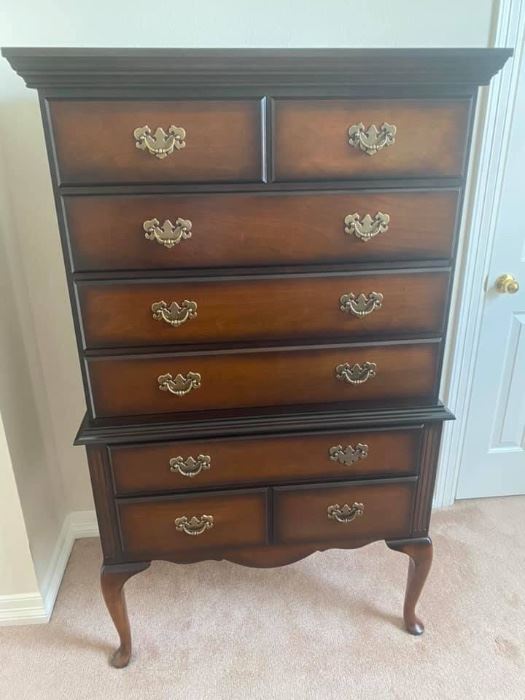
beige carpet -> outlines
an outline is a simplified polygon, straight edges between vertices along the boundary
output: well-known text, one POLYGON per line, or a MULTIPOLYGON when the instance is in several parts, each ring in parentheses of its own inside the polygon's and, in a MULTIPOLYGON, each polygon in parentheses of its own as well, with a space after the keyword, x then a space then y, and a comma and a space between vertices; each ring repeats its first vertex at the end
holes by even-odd
POLYGON ((75 544, 50 625, 0 628, 0 696, 3 700, 128 698, 201 700, 214 699, 433 698, 501 698, 507 700, 525 698, 525 497, 466 502, 434 515, 432 532, 436 551, 435 562, 419 608, 428 630, 419 639, 402 632, 400 617, 407 559, 379 542, 360 550, 323 552, 290 566, 273 570, 254 570, 223 562, 181 566, 155 562, 150 570, 131 579, 127 587, 136 654, 127 670, 113 670, 106 659, 117 640, 98 590, 99 541, 86 539, 75 544))

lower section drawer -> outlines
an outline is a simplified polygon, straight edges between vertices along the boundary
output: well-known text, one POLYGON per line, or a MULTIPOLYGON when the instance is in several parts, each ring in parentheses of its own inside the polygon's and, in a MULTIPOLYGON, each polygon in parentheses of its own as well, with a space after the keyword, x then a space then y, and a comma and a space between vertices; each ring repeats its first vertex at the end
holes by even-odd
POLYGON ((414 493, 417 479, 408 479, 400 482, 381 482, 353 484, 341 483, 326 485, 280 487, 275 489, 274 504, 275 542, 285 544, 319 542, 334 543, 377 539, 400 538, 410 535, 414 493))
POLYGON ((434 399, 439 362, 440 340, 427 341, 297 348, 204 352, 159 355, 146 357, 97 357, 86 360, 93 418, 120 416, 290 405, 345 403, 364 401, 380 401, 411 400, 423 402, 434 399))
POLYGON ((401 429, 343 431, 279 436, 209 439, 109 447, 116 496, 198 489, 204 487, 222 487, 234 485, 255 485, 265 483, 284 483, 297 480, 316 480, 382 476, 404 476, 416 473, 423 429, 420 425, 401 429))
POLYGON ((207 495, 192 495, 164 498, 128 500, 117 504, 124 553, 148 559, 165 556, 169 558, 170 553, 215 548, 232 548, 267 544, 268 539, 267 506, 267 489, 257 489, 249 491, 217 492, 207 495))

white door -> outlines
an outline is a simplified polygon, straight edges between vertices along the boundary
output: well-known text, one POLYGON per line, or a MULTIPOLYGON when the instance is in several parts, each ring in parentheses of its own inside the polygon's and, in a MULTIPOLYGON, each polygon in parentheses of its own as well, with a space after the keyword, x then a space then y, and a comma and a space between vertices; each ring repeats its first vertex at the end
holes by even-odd
POLYGON ((457 492, 457 498, 467 498, 525 493, 525 61, 522 54, 516 97, 511 122, 499 207, 496 218, 494 242, 486 285, 480 339, 476 354, 471 400, 469 406, 457 492), (506 274, 512 276, 515 282, 510 277, 498 292, 497 279, 506 274))

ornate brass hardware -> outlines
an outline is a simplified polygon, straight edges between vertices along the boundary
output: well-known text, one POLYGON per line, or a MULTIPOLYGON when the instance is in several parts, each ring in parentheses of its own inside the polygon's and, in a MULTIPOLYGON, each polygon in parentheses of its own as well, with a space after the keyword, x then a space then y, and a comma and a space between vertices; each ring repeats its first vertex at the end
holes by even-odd
POLYGON ((180 305, 176 302, 172 302, 170 306, 164 301, 156 302, 152 304, 151 309, 154 320, 162 320, 175 327, 180 326, 188 320, 195 318, 197 315, 197 304, 195 301, 185 300, 180 305))
POLYGON ((190 518, 184 516, 177 518, 174 522, 177 530, 191 536, 197 536, 202 534, 207 530, 211 529, 214 525, 214 519, 212 515, 203 515, 199 516, 193 516, 190 518))
POLYGON ((349 128, 348 132, 349 144, 358 149, 371 156, 375 154, 382 149, 394 144, 397 127, 384 122, 379 129, 373 124, 366 129, 361 121, 359 124, 353 125, 349 128))
POLYGON ((211 456, 199 454, 196 459, 190 456, 185 459, 181 456, 174 457, 169 460, 170 470, 171 472, 178 473, 183 476, 192 478, 198 475, 204 470, 209 470, 211 467, 211 456))
POLYGON ((329 454, 330 460, 337 462, 346 466, 350 466, 360 460, 367 458, 368 454, 368 445, 359 443, 354 447, 350 445, 343 449, 342 445, 333 446, 329 450, 329 454))
POLYGON ((169 373, 158 376, 157 380, 159 385, 160 390, 169 392, 177 396, 183 396, 191 391, 191 390, 200 388, 201 384, 201 374, 191 371, 185 376, 179 373, 175 378, 169 373))
POLYGON ((369 379, 376 376, 376 364, 371 362, 365 362, 361 365, 356 363, 352 366, 348 363, 341 364, 336 367, 336 376, 338 380, 344 381, 355 385, 364 383, 369 379))
POLYGON ((148 152, 158 158, 163 159, 173 153, 174 149, 180 150, 186 146, 186 132, 184 128, 170 125, 167 134, 162 127, 158 127, 153 134, 149 126, 145 125, 144 127, 136 128, 133 132, 137 148, 148 152))
POLYGON ((514 294, 518 292, 520 287, 518 282, 513 275, 507 273, 497 278, 496 283, 496 288, 498 292, 503 293, 514 294))
POLYGON ((155 218, 151 220, 144 221, 143 226, 145 232, 145 238, 149 240, 153 240, 169 249, 180 243, 181 241, 191 238, 192 234, 192 224, 191 220, 185 220, 181 218, 176 219, 175 225, 167 218, 161 226, 158 219, 155 218))
POLYGON ((327 511, 328 519, 335 520, 340 523, 346 524, 352 522, 355 518, 360 517, 364 514, 364 504, 355 502, 350 507, 347 503, 342 506, 336 504, 328 506, 327 511))
POLYGON ((343 312, 350 313, 358 317, 363 317, 372 313, 373 311, 382 307, 383 298, 383 294, 376 292, 372 292, 368 295, 361 293, 357 296, 353 293, 345 294, 340 297, 340 308, 343 312))
POLYGON ((390 216, 381 212, 377 212, 373 218, 367 213, 361 221, 360 215, 357 213, 347 215, 344 220, 345 226, 345 233, 349 235, 353 235, 360 240, 367 242, 379 234, 387 231, 389 226, 390 216))

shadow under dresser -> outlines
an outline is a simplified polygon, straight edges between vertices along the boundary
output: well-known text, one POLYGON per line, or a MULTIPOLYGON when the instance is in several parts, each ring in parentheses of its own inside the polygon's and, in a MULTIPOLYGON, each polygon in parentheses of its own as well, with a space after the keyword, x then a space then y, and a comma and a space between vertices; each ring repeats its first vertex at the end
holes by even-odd
POLYGON ((2 53, 30 87, 39 90, 87 407, 76 443, 86 445, 103 551, 102 592, 121 640, 112 665, 126 666, 132 651, 123 585, 156 559, 187 563, 216 558, 264 568, 283 565, 328 548, 356 548, 381 539, 410 558, 404 613, 405 628, 414 635, 424 630, 414 610, 431 565, 432 547, 428 532, 442 422, 452 417, 439 400, 439 386, 462 203, 477 92, 503 65, 511 52, 497 49, 409 50, 197 50, 9 49, 2 53))

